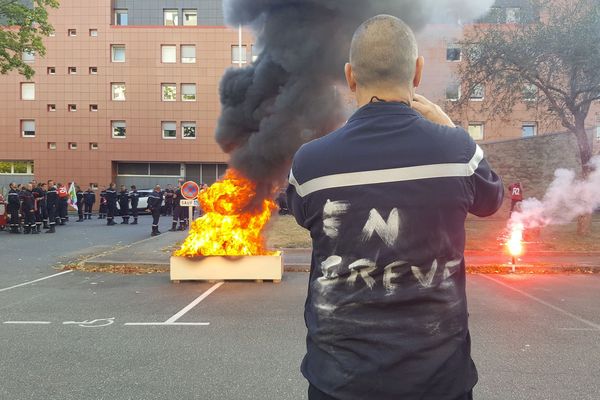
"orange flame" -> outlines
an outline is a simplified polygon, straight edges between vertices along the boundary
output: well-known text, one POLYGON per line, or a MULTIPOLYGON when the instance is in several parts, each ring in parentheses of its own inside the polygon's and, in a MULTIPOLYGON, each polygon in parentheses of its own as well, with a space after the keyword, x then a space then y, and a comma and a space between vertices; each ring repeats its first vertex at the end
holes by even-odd
POLYGON ((269 255, 277 254, 277 252, 268 251, 262 233, 276 206, 273 200, 266 199, 255 209, 248 211, 247 207, 256 195, 256 184, 243 176, 235 170, 229 169, 223 179, 200 193, 198 197, 201 207, 205 214, 192 223, 190 233, 179 250, 174 253, 175 256, 212 256, 269 255))
POLYGON ((523 232, 524 228, 522 224, 516 224, 511 227, 510 237, 507 242, 507 247, 511 256, 515 257, 521 255, 523 251, 523 232))

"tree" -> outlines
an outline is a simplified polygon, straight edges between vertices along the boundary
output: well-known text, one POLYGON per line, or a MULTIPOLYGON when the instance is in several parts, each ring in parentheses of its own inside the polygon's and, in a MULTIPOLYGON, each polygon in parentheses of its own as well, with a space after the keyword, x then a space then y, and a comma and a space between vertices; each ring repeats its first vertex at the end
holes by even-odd
POLYGON ((57 0, 0 0, 0 74, 6 74, 14 69, 29 79, 34 75, 35 71, 22 58, 23 53, 37 54, 41 56, 45 55, 46 50, 42 38, 52 33, 54 29, 48 21, 48 8, 56 8, 60 5, 57 0))
MULTIPOLYGON (((497 13, 492 13, 466 33, 461 45, 467 55, 467 60, 458 67, 458 75, 464 84, 466 94, 455 107, 465 107, 472 92, 487 84, 486 90, 494 94, 487 97, 484 107, 490 118, 510 115, 515 105, 521 103, 546 111, 549 117, 557 118, 560 124, 576 137, 584 178, 592 171, 589 163, 592 153, 591 139, 586 132, 585 125, 592 104, 600 99, 600 2, 596 0, 581 0, 574 2, 563 0, 531 0, 530 7, 521 10, 520 21, 516 23, 499 23, 497 13)), ((579 218, 578 233, 583 234, 589 233, 591 221, 590 215, 579 218)))

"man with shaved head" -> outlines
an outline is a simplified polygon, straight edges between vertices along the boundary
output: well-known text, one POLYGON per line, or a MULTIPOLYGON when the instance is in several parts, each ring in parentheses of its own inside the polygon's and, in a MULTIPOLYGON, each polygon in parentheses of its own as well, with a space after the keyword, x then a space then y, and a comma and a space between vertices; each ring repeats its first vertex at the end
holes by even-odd
POLYGON ((441 108, 415 92, 421 80, 424 64, 411 29, 397 17, 381 15, 364 22, 353 36, 349 62, 345 67, 347 82, 360 107, 344 126, 324 137, 305 144, 294 157, 288 192, 288 204, 298 223, 310 231, 314 243, 305 319, 308 330, 306 355, 302 364, 302 372, 309 382, 309 399, 348 400, 470 400, 478 376, 471 358, 465 286, 464 222, 469 212, 479 216, 488 216, 496 212, 503 201, 503 184, 486 161, 481 149, 462 128, 457 128, 441 108))

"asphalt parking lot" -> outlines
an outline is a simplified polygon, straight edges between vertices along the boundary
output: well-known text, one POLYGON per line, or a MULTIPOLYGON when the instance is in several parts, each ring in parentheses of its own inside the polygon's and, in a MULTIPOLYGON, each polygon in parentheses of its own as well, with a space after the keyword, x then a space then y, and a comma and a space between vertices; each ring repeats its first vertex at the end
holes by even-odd
MULTIPOLYGON (((304 273, 286 273, 281 284, 249 282, 201 283, 197 282, 171 283, 166 274, 122 275, 104 273, 64 272, 51 268, 55 265, 147 238, 149 231, 149 217, 142 217, 138 226, 103 227, 99 221, 77 224, 72 222, 54 235, 22 236, 0 234, 0 291, 0 399, 305 399, 306 384, 299 372, 299 366, 304 350, 304 325, 302 313, 308 275, 304 273)), ((475 391, 476 399, 490 400, 527 399, 598 399, 600 376, 597 367, 600 350, 600 275, 468 275, 470 319, 473 342, 473 356, 479 369, 480 381, 475 391)), ((165 231, 169 221, 163 220, 165 231)))

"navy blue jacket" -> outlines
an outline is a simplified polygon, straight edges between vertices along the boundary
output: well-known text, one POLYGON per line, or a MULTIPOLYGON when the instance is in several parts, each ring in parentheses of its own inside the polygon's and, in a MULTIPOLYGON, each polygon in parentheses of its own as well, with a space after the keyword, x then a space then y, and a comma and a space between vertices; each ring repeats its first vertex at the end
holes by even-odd
POLYGON ((469 212, 479 216, 489 216, 500 208, 503 197, 503 184, 485 160, 482 151, 463 129, 445 127, 430 122, 404 104, 393 102, 380 102, 361 107, 340 130, 302 146, 294 157, 288 191, 288 204, 298 223, 310 231, 313 245, 310 279, 305 315, 307 329, 307 353, 302 364, 302 373, 314 386, 333 397, 348 400, 376 399, 381 400, 453 400, 470 391, 477 381, 477 372, 471 359, 465 286, 464 246, 465 242, 464 220, 469 212))

